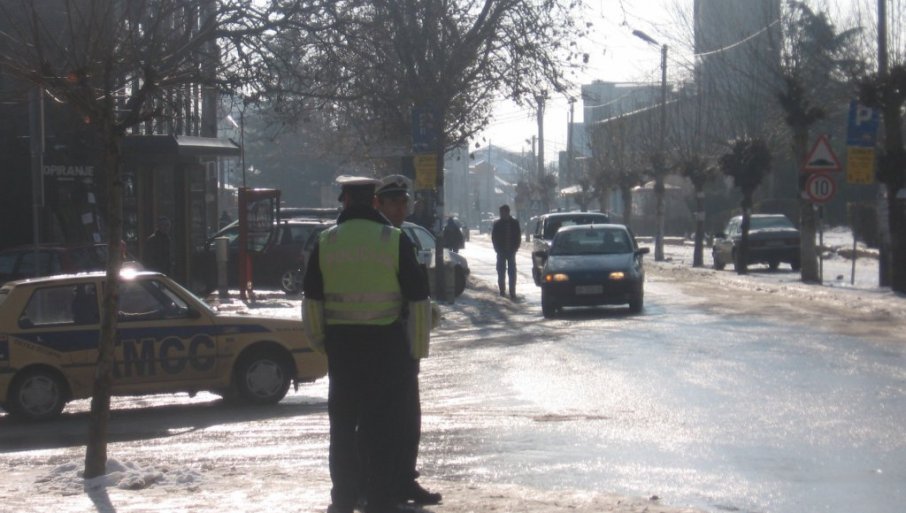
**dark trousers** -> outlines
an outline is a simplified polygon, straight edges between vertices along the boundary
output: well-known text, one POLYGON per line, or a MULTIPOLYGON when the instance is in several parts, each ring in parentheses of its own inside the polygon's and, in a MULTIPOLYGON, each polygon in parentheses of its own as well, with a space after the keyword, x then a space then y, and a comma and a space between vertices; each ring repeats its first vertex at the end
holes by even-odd
POLYGON ((407 382, 412 379, 411 361, 402 325, 394 325, 393 330, 386 327, 328 327, 326 344, 329 377, 328 408, 330 423, 329 467, 332 482, 331 499, 334 504, 343 508, 353 507, 359 497, 364 482, 364 494, 369 504, 379 508, 396 503, 397 476, 401 473, 400 448, 404 401, 407 391, 407 382), (361 464, 359 443, 369 464, 363 468, 361 464))
POLYGON ((411 376, 407 381, 403 402, 401 440, 401 445, 399 449, 400 461, 400 473, 399 478, 400 492, 404 493, 418 477, 417 464, 421 430, 421 413, 418 375, 420 363, 416 360, 412 360, 412 369, 411 376))
POLYGON ((508 277, 509 283, 509 290, 510 294, 515 294, 516 278, 516 267, 515 252, 509 253, 497 253, 496 269, 498 276, 498 285, 501 293, 505 293, 505 276, 508 277))

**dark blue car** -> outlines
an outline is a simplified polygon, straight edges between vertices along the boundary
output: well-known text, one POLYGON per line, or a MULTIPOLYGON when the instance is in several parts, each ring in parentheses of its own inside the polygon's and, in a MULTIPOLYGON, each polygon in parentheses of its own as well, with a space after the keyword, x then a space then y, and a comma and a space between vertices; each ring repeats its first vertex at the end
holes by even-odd
POLYGON ((569 306, 619 305, 628 303, 631 313, 642 312, 644 297, 644 271, 641 257, 649 252, 649 248, 639 248, 632 234, 625 226, 616 224, 596 224, 592 225, 577 225, 560 228, 552 242, 550 252, 541 274, 542 312, 545 317, 552 317, 559 309, 569 306))

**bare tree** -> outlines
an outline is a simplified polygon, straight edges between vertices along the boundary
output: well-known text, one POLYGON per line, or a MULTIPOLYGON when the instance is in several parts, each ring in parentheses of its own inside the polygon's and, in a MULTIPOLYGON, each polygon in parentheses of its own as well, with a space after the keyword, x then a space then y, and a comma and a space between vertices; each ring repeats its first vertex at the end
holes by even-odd
POLYGON ((877 27, 876 38, 877 45, 867 44, 868 51, 862 54, 871 59, 876 56, 877 72, 862 79, 860 85, 860 98, 862 102, 881 111, 884 129, 883 145, 879 152, 877 178, 885 187, 884 208, 879 208, 879 224, 889 226, 889 251, 887 237, 881 236, 880 281, 881 285, 889 284, 893 290, 902 293, 906 291, 906 207, 902 197, 906 188, 906 157, 902 121, 903 109, 906 103, 906 51, 903 44, 904 30, 906 26, 906 7, 901 3, 892 3, 878 1, 877 23, 867 22, 868 27, 877 27), (886 209, 886 219, 882 216, 886 209))
POLYGON ((260 88, 283 104, 283 111, 292 116, 300 105, 315 101, 334 109, 338 127, 358 126, 365 148, 375 148, 385 155, 434 153, 437 163, 433 210, 436 219, 443 219, 443 158, 446 151, 463 144, 488 124, 494 99, 503 95, 520 102, 531 102, 539 90, 565 91, 565 67, 579 55, 568 43, 577 31, 571 13, 575 3, 526 0, 340 0, 330 14, 331 30, 314 38, 297 38, 295 33, 280 38, 271 62, 276 80, 258 84, 260 88), (306 57, 298 59, 291 56, 300 54, 306 57))
MULTIPOLYGON (((778 101, 785 115, 785 120, 792 133, 795 162, 800 163, 805 161, 810 127, 826 116, 826 111, 821 105, 833 104, 834 97, 845 98, 841 93, 848 89, 843 71, 852 71, 855 64, 846 53, 847 47, 855 33, 852 29, 838 34, 825 13, 816 13, 803 2, 790 1, 788 14, 785 19, 785 43, 781 70, 784 88, 777 92, 778 101)), ((800 223, 801 241, 800 249, 801 277, 803 282, 820 283, 815 237, 817 232, 817 218, 814 205, 803 196, 805 174, 801 174, 799 182, 800 223)))
POLYGON ((760 139, 741 138, 731 142, 731 150, 719 158, 721 170, 724 174, 732 178, 735 186, 742 194, 741 206, 742 210, 741 237, 739 250, 735 256, 735 268, 738 274, 747 274, 749 242, 749 229, 753 203, 753 196, 755 191, 761 184, 765 175, 770 169, 771 156, 770 151, 766 143, 760 139))
POLYGON ((707 157, 699 153, 692 153, 680 158, 677 164, 681 175, 690 180, 693 186, 696 201, 695 218, 696 222, 694 240, 693 267, 702 267, 704 263, 703 256, 705 217, 705 186, 717 177, 716 169, 707 157))
POLYGON ((622 116, 588 128, 592 155, 589 175, 599 196, 599 202, 603 203, 605 194, 612 189, 617 189, 620 193, 623 208, 622 221, 627 227, 632 225, 632 189, 642 182, 645 166, 644 154, 639 145, 638 133, 633 127, 633 118, 629 116, 622 116))
POLYGON ((239 86, 253 68, 251 56, 262 43, 261 36, 287 18, 288 11, 248 0, 60 0, 49 2, 34 2, 26 0, 3 0, 0 4, 0 19, 7 20, 0 35, 0 71, 27 83, 77 112, 102 146, 108 249, 107 285, 104 289, 98 355, 90 413, 90 430, 86 449, 85 478, 104 474, 107 457, 107 439, 114 347, 117 334, 117 311, 121 257, 119 242, 122 238, 122 143, 128 132, 176 117, 193 86, 228 89, 239 86))

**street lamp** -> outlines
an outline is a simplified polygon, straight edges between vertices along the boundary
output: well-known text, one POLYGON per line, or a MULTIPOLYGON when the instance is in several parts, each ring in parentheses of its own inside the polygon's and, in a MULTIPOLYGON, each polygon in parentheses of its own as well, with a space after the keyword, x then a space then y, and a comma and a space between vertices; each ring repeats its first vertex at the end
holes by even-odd
MULTIPOLYGON (((667 58, 668 46, 665 44, 661 46, 661 117, 659 131, 659 138, 660 152, 664 152, 666 145, 666 107, 667 85, 667 58)), ((658 205, 658 211, 656 217, 655 261, 664 261, 663 237, 664 227, 663 196, 661 196, 658 205)), ((640 30, 633 30, 632 34, 646 42, 655 46, 660 45, 657 41, 649 36, 644 32, 640 30)), ((663 177, 659 176, 655 179, 662 181, 663 177)), ((664 194, 661 190, 660 195, 664 194)))

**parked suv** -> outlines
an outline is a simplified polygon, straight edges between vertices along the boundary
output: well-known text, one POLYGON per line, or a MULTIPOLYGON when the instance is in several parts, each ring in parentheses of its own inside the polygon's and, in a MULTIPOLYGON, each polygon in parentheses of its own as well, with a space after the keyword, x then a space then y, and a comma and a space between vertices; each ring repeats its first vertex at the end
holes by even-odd
MULTIPOLYGON (((310 236, 328 227, 334 220, 329 217, 295 217, 275 223, 267 238, 251 241, 251 246, 255 251, 250 253, 252 260, 252 277, 255 288, 277 288, 288 294, 294 294, 300 292, 304 266, 303 248, 310 236)), ((196 255, 194 268, 199 270, 191 287, 197 292, 205 294, 217 288, 217 273, 214 240, 219 237, 225 237, 229 240, 228 245, 227 278, 229 287, 238 287, 239 233, 239 222, 234 222, 220 230, 207 240, 203 251, 196 255)))
MULTIPOLYGON (((759 263, 766 263, 771 270, 776 270, 780 263, 789 263, 794 272, 800 269, 800 232, 787 217, 781 214, 752 214, 749 231, 748 264, 759 263)), ((737 264, 738 249, 741 239, 742 216, 735 216, 729 220, 724 231, 716 234, 712 249, 713 267, 719 270, 724 268, 727 263, 737 264)))
POLYGON ((532 273, 535 284, 540 286, 542 270, 547 260, 552 240, 559 229, 564 226, 576 225, 607 224, 610 220, 609 214, 599 212, 557 212, 545 214, 532 219, 534 230, 532 237, 533 241, 532 254, 532 273))

